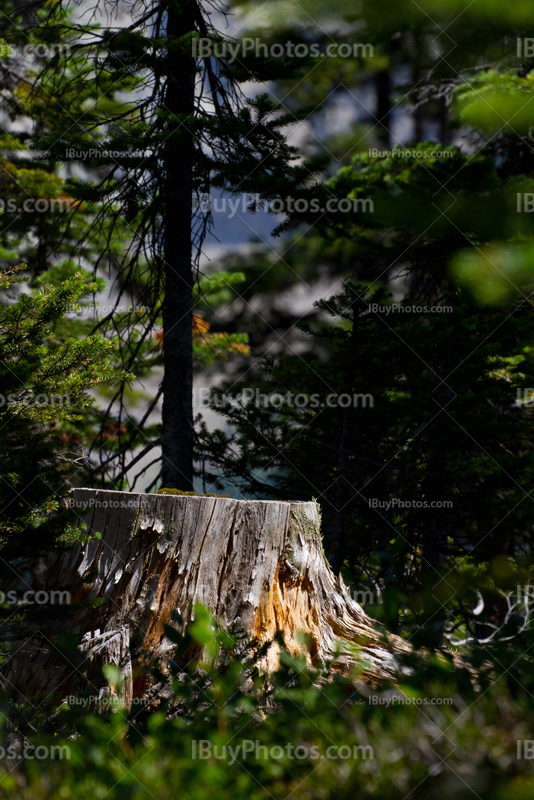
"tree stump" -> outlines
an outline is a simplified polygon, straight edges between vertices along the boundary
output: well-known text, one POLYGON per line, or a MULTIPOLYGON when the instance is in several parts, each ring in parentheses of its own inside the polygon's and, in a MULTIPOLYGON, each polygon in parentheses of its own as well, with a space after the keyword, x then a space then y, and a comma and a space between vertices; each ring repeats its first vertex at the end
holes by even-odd
MULTIPOLYGON (((69 590, 75 607, 67 626, 78 638, 82 661, 73 668, 59 659, 53 649, 26 642, 8 662, 6 677, 24 688, 27 697, 60 692, 64 697, 70 693, 80 673, 110 662, 120 667, 123 677, 123 698, 127 706, 146 691, 146 683, 134 680, 137 664, 163 662, 171 657, 174 645, 165 634, 165 626, 171 623, 173 612, 178 612, 186 625, 193 619, 195 603, 208 608, 223 627, 237 626, 260 643, 272 639, 279 630, 290 652, 303 652, 297 632, 305 632, 311 642, 309 657, 314 662, 334 658, 337 642, 345 643, 339 661, 354 660, 354 644, 369 676, 386 679, 398 673, 395 653, 410 650, 399 637, 387 636, 351 597, 341 577, 334 576, 325 557, 321 542, 319 506, 314 502, 248 501, 222 498, 129 493, 76 488, 73 493, 73 505, 90 534, 101 534, 83 546, 53 556, 48 567, 44 585, 69 590)), ((274 670, 279 659, 275 646, 270 648, 264 668, 274 670)))

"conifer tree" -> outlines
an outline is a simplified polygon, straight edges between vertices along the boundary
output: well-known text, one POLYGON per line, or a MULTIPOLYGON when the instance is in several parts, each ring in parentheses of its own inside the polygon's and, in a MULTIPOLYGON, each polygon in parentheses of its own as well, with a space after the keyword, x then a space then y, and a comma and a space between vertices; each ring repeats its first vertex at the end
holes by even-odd
MULTIPOLYGON (((160 392, 147 404, 147 415, 162 396, 163 411, 161 435, 150 443, 163 449, 161 475, 165 486, 188 490, 192 487, 194 429, 192 403, 193 331, 194 286, 199 282, 199 256, 211 213, 202 206, 211 189, 268 199, 291 196, 295 187, 305 184, 319 164, 296 161, 297 151, 285 142, 284 127, 297 120, 262 93, 246 101, 239 84, 250 80, 260 83, 295 72, 304 66, 298 59, 245 56, 234 60, 224 53, 224 39, 211 24, 210 9, 197 2, 174 1, 129 6, 130 24, 98 27, 75 17, 67 18, 62 3, 53 4, 38 27, 43 37, 54 33, 69 45, 42 71, 32 94, 32 110, 36 123, 31 146, 41 148, 50 163, 71 165, 80 161, 98 177, 90 182, 72 177, 66 184, 68 196, 96 210, 83 240, 105 236, 104 254, 127 229, 129 240, 117 263, 119 296, 135 295, 137 307, 147 310, 130 318, 130 335, 122 334, 121 361, 131 368, 143 357, 147 342, 161 347, 165 374, 160 392), (219 44, 218 56, 204 55, 195 42, 200 38, 219 44), (59 98, 73 98, 76 119, 59 98), (162 318, 163 337, 155 339, 162 318), (129 92, 128 103, 118 102, 125 92, 129 92)), ((117 457, 130 447, 127 439, 120 442, 117 457)), ((124 461, 119 483, 126 478, 127 468, 124 461)), ((121 406, 124 393, 119 391, 114 399, 121 406)))
POLYGON ((516 179, 500 174, 490 153, 467 156, 450 147, 451 158, 430 157, 434 145, 419 144, 425 159, 389 159, 357 156, 320 190, 319 197, 328 189, 339 199, 372 199, 368 211, 294 215, 319 230, 327 241, 347 237, 354 246, 354 275, 341 294, 317 303, 323 324, 298 326, 311 337, 308 352, 267 359, 257 380, 227 381, 213 393, 212 408, 224 414, 234 433, 215 432, 206 451, 221 476, 240 486, 244 495, 313 498, 321 500, 324 516, 325 544, 331 563, 354 580, 379 579, 413 594, 459 560, 488 565, 500 555, 519 557, 529 543, 534 516, 528 487, 532 470, 532 417, 528 403, 516 400, 533 380, 534 325, 529 297, 531 274, 515 271, 513 284, 502 275, 477 272, 481 249, 490 238, 531 237, 529 220, 516 217, 516 179), (455 203, 434 196, 436 183, 446 183, 455 203), (399 296, 394 304, 388 284, 392 280, 399 296), (478 303, 480 298, 499 300, 499 306, 478 303))
MULTIPOLYGON (((80 338, 63 336, 56 328, 71 307, 95 289, 80 272, 57 286, 46 282, 32 292, 21 291, 16 301, 0 306, 0 423, 2 428, 0 504, 2 508, 0 531, 3 566, 9 558, 28 559, 55 547, 59 538, 68 541, 63 517, 50 513, 58 509, 69 488, 71 479, 83 465, 79 456, 66 445, 63 433, 71 425, 77 425, 96 400, 89 392, 94 388, 134 377, 116 369, 113 363, 117 343, 111 339, 98 336, 80 338)), ((17 284, 27 280, 20 276, 25 265, 0 273, 0 289, 7 297, 17 284)))

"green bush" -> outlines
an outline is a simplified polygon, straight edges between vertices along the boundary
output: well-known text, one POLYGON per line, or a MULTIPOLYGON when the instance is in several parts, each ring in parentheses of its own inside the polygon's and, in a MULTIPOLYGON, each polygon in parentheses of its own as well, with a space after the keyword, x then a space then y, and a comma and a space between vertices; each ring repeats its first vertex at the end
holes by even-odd
MULTIPOLYGON (((72 701, 55 711, 55 732, 39 737, 29 730, 28 739, 44 757, 27 757, 13 770, 13 762, 3 761, 0 796, 25 800, 127 800, 155 797, 159 800, 219 798, 223 800, 262 800, 266 797, 404 800, 414 798, 530 798, 534 787, 532 761, 516 756, 534 728, 534 674, 517 656, 534 642, 531 634, 516 645, 473 651, 463 666, 447 656, 412 654, 402 658, 404 673, 398 687, 370 685, 360 667, 343 676, 328 668, 310 670, 304 657, 295 657, 282 649, 279 669, 270 677, 258 671, 253 664, 264 652, 244 647, 241 637, 216 630, 209 613, 199 607, 184 639, 169 630, 179 649, 169 677, 157 672, 152 678, 171 690, 165 703, 135 704, 129 712, 119 706, 89 713, 72 701), (193 646, 203 654, 189 661, 193 646)), ((109 669, 106 678, 116 689, 120 678, 109 669)))

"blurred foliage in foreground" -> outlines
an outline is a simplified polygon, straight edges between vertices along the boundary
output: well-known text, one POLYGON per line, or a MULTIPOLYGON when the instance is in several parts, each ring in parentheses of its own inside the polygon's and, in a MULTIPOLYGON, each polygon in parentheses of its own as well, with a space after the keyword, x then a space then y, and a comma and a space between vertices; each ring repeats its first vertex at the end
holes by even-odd
MULTIPOLYGON (((304 659, 282 652, 280 669, 268 678, 254 667, 252 650, 244 648, 239 636, 217 631, 207 612, 199 607, 185 639, 172 635, 180 648, 170 676, 155 675, 166 688, 167 700, 157 708, 134 704, 131 713, 111 703, 97 715, 88 711, 89 697, 71 698, 49 718, 44 735, 29 727, 24 738, 4 729, 5 756, 25 748, 26 758, 3 760, 0 796, 20 800, 132 800, 216 797, 231 800, 272 797, 403 800, 409 793, 412 798, 469 798, 530 800, 534 789, 534 762, 520 757, 534 727, 534 675, 528 650, 534 646, 533 633, 524 634, 513 644, 473 649, 463 665, 452 666, 452 654, 403 657, 405 674, 398 687, 371 687, 358 672, 343 676, 324 669, 310 671, 304 659), (186 661, 185 654, 195 642, 203 648, 203 658, 186 661)), ((118 670, 108 667, 105 678, 116 690, 120 681, 118 670)))

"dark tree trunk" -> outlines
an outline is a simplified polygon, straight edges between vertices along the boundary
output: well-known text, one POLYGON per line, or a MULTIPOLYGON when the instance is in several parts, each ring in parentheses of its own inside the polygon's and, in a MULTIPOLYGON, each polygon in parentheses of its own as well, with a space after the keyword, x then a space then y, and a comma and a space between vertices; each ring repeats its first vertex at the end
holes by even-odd
POLYGON ((162 422, 162 485, 187 491, 192 489, 193 471, 193 434, 192 384, 193 379, 192 340, 193 307, 192 220, 193 168, 195 151, 191 124, 186 120, 194 115, 196 62, 189 52, 180 49, 178 41, 195 29, 195 17, 196 3, 191 0, 173 0, 169 3, 167 33, 169 48, 166 102, 163 111, 171 115, 168 124, 169 135, 166 159, 164 236, 165 240, 164 255, 165 295, 163 319, 163 340, 164 362, 162 422))
POLYGON ((444 145, 450 145, 452 142, 452 132, 449 127, 449 106, 446 97, 442 97, 440 100, 439 113, 440 135, 440 142, 444 145))
MULTIPOLYGON (((328 540, 328 556, 330 565, 334 573, 338 573, 343 565, 344 555, 342 547, 342 543, 346 540, 352 502, 355 492, 350 481, 345 477, 350 465, 349 450, 357 451, 357 434, 354 408, 350 405, 342 409, 340 437, 336 467, 336 473, 337 477, 333 494, 334 515, 328 540)), ((352 330, 350 336, 350 350, 347 380, 343 389, 344 393, 352 397, 354 393, 354 374, 357 349, 358 319, 355 306, 352 330)))
MULTIPOLYGON (((424 62, 425 56, 425 34, 422 32, 415 36, 415 52, 414 56, 415 60, 413 81, 415 85, 419 88, 419 95, 425 87, 425 77, 428 71, 427 67, 424 62)), ((423 97, 416 95, 418 103, 414 111, 414 139, 417 144, 426 140, 426 134, 427 106, 424 102, 419 102, 423 97)))
POLYGON ((391 148, 391 84, 390 75, 388 70, 382 70, 376 73, 375 82, 377 101, 376 107, 377 109, 376 118, 378 122, 376 127, 376 131, 379 147, 388 150, 391 148))

